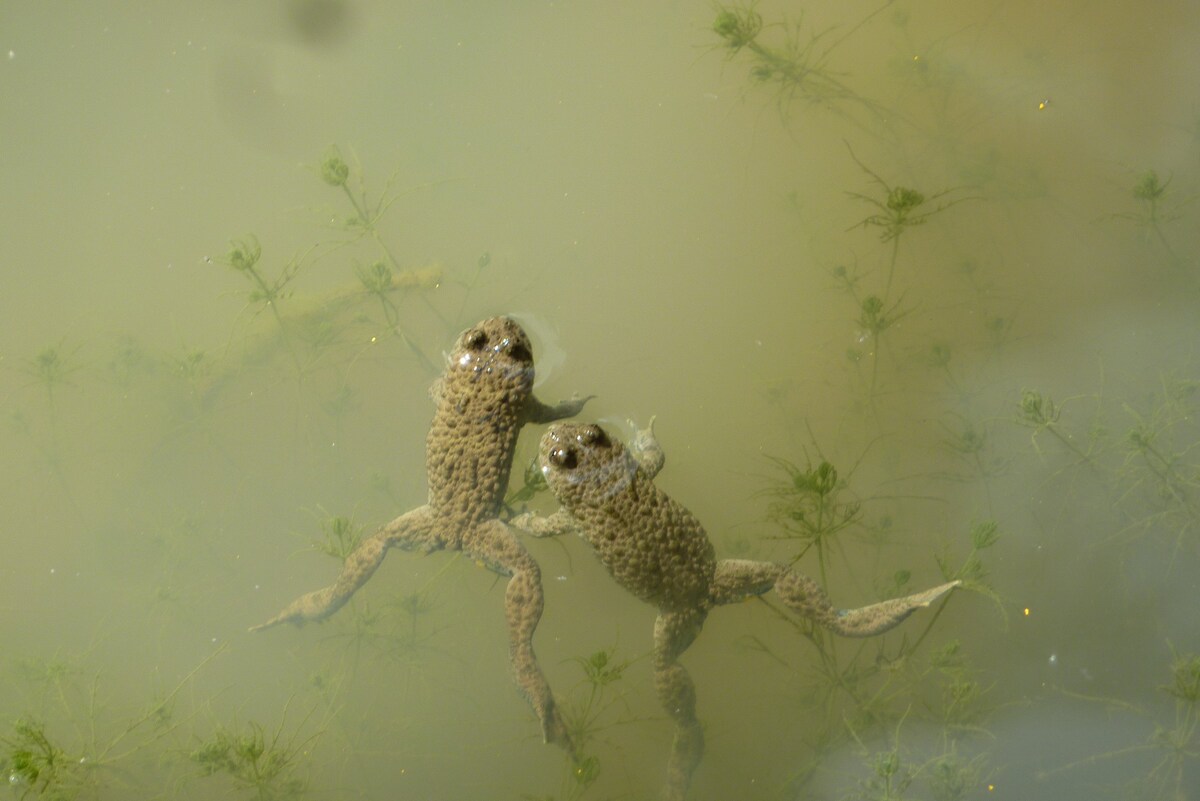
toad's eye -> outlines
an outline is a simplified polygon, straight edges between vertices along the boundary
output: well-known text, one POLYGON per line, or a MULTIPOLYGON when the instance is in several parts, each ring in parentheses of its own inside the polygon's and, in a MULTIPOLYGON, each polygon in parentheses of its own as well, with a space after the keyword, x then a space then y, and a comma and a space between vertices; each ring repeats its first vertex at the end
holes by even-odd
POLYGON ((589 446, 609 447, 611 443, 603 429, 596 425, 589 425, 583 429, 579 435, 579 439, 584 445, 589 446))
POLYGON ((509 356, 514 360, 523 363, 532 363, 533 359, 530 349, 523 344, 518 342, 513 344, 508 351, 509 356))
POLYGON ((548 461, 553 465, 557 467, 569 470, 575 468, 578 462, 576 452, 570 448, 555 448, 550 451, 548 455, 548 461))
POLYGON ((467 349, 477 351, 484 349, 487 345, 488 341, 488 336, 483 330, 475 330, 467 334, 464 344, 467 349))

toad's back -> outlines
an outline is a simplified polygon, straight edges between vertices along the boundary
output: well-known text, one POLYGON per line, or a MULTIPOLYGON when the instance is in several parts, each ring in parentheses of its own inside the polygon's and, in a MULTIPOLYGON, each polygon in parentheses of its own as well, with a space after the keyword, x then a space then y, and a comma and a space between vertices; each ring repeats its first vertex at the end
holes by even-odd
POLYGON ((619 442, 610 439, 596 426, 557 425, 543 437, 543 451, 578 462, 567 481, 559 481, 553 471, 546 473, 554 491, 568 512, 582 523, 582 531, 606 568, 621 585, 636 596, 666 611, 709 607, 709 591, 715 571, 715 552, 701 524, 688 510, 661 491, 619 442))
POLYGON ((436 534, 444 538, 471 529, 476 523, 495 518, 502 503, 525 406, 532 392, 533 364, 529 343, 520 327, 507 318, 494 318, 464 333, 450 357, 446 373, 435 385, 436 410, 427 439, 426 462, 429 486, 429 503, 435 519, 436 534))

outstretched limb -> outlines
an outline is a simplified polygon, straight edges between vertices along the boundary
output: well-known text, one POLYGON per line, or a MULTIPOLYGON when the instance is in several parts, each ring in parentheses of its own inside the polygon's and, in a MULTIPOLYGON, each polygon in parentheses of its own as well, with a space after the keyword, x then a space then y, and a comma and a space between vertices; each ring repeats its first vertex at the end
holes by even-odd
POLYGON ((794 612, 839 635, 847 637, 867 637, 883 633, 897 625, 918 609, 926 607, 961 583, 957 580, 922 592, 856 609, 846 610, 835 608, 817 581, 774 562, 730 559, 718 562, 710 593, 711 602, 715 605, 734 603, 751 596, 764 594, 773 588, 787 607, 794 612))
POLYGON ((409 550, 422 546, 432 550, 438 547, 429 536, 433 521, 432 510, 427 506, 421 506, 395 519, 361 542, 344 561, 341 573, 333 585, 302 595, 276 616, 264 623, 250 628, 253 633, 286 623, 301 625, 307 622, 323 620, 338 611, 361 586, 367 582, 382 562, 388 548, 397 547, 409 550))
POLYGON ((524 405, 524 422, 541 423, 548 423, 577 415, 583 408, 587 401, 596 396, 590 395, 582 398, 576 397, 562 401, 553 406, 543 403, 531 394, 524 405))
POLYGON ((645 429, 638 429, 633 420, 628 421, 635 429, 635 434, 629 441, 627 446, 628 450, 648 478, 653 479, 661 470, 665 464, 665 454, 654 434, 653 427, 656 417, 652 416, 645 429))
POLYGON ((683 652, 691 645, 702 628, 706 615, 706 610, 685 610, 674 612, 661 612, 655 622, 653 662, 656 693, 666 713, 675 723, 676 727, 668 763, 667 776, 663 797, 667 801, 683 801, 704 751, 704 739, 703 730, 695 712, 696 698, 694 683, 686 670, 678 661, 683 652))
POLYGON ((539 566, 505 523, 493 518, 479 525, 464 538, 463 552, 499 573, 510 576, 505 592, 505 609, 509 632, 510 660, 515 679, 522 694, 533 708, 542 726, 544 742, 558 744, 574 756, 574 746, 533 648, 533 636, 545 606, 539 566))
POLYGON ((775 590, 788 608, 802 616, 811 619, 818 625, 844 637, 867 637, 884 633, 897 625, 918 609, 926 607, 962 582, 956 581, 946 583, 922 592, 855 609, 835 609, 818 582, 804 575, 787 570, 776 579, 775 590))
POLYGON ((737 559, 725 559, 718 561, 713 581, 710 587, 711 602, 715 605, 721 605, 739 602, 749 597, 764 594, 773 588, 780 576, 789 571, 785 566, 772 562, 737 559))
POLYGON ((582 534, 582 529, 578 521, 563 508, 547 516, 540 516, 533 512, 525 512, 508 521, 510 525, 536 537, 553 537, 568 533, 582 534))

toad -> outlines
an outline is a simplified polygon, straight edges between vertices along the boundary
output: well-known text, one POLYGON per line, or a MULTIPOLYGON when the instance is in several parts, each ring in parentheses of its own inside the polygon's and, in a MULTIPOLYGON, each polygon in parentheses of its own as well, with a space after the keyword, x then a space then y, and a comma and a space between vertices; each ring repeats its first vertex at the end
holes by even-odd
POLYGON ((482 321, 460 334, 443 374, 430 390, 436 409, 426 442, 428 502, 399 516, 360 543, 346 559, 334 584, 301 596, 268 621, 251 629, 256 632, 286 623, 298 624, 327 618, 343 606, 373 575, 390 547, 418 551, 459 550, 509 579, 505 594, 505 612, 509 631, 510 659, 517 683, 542 724, 543 740, 573 750, 568 731, 535 655, 532 638, 543 611, 543 592, 539 566, 500 517, 519 430, 527 423, 547 423, 577 414, 589 398, 575 398, 550 406, 533 396, 534 364, 530 340, 513 319, 498 317, 482 321))
POLYGON ((690 511, 652 484, 666 459, 650 427, 639 432, 627 449, 596 425, 560 424, 551 427, 541 439, 539 457, 542 473, 563 508, 546 518, 526 513, 512 523, 540 537, 575 531, 585 538, 608 571, 623 588, 659 609, 654 628, 653 666, 657 696, 676 727, 664 797, 676 801, 684 798, 704 749, 703 733, 695 712, 695 685, 678 659, 699 634, 710 608, 774 590, 789 610, 843 637, 866 637, 883 633, 960 584, 952 581, 922 592, 854 609, 836 609, 816 581, 775 562, 717 558, 705 530, 690 511))

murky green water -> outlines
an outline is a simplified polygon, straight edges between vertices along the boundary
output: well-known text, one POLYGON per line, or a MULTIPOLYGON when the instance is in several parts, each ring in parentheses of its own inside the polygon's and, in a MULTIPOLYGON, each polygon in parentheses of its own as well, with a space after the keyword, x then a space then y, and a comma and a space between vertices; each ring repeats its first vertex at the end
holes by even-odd
MULTIPOLYGON (((1200 13, 1189 3, 764 3, 723 9, 709 2, 483 4, 278 0, 268 3, 8 3, 0 11, 0 265, 0 521, 0 761, 11 798, 654 799, 673 733, 655 698, 648 655, 654 612, 614 585, 580 540, 527 542, 543 568, 548 605, 535 644, 560 701, 586 731, 580 769, 548 745, 508 677, 502 581, 459 555, 394 553, 351 605, 325 624, 246 633, 297 595, 332 581, 339 561, 317 550, 422 503, 431 369, 464 326, 498 312, 517 315, 533 335, 543 400, 594 392, 584 416, 621 427, 653 416, 670 461, 658 483, 702 519, 722 555, 793 561, 848 607, 962 576, 968 586, 880 639, 835 642, 757 601, 716 610, 683 661, 695 677, 708 744, 690 799, 1200 799, 1200 372, 1199 368, 1200 13), (262 251, 252 271, 230 266, 235 249, 262 251)), ((517 466, 533 457, 537 427, 524 432, 517 466)))

